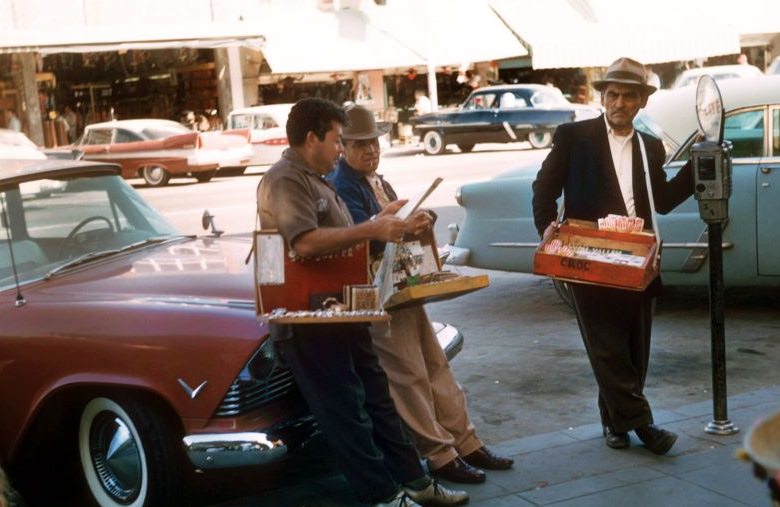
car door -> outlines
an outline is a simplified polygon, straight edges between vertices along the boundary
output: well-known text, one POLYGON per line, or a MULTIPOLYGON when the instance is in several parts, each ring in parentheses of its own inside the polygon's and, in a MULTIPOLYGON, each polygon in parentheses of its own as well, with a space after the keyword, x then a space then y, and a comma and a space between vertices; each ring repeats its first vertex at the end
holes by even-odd
POLYGON ((780 214, 780 106, 775 106, 769 109, 768 117, 769 121, 767 132, 767 156, 761 159, 756 176, 756 214, 758 274, 762 276, 780 276, 780 256, 777 251, 780 247, 780 228, 777 223, 777 218, 780 214))
MULTIPOLYGON (((729 202, 729 219, 724 226, 723 232, 724 254, 724 276, 726 285, 742 285, 754 283, 758 272, 757 264, 756 183, 758 167, 764 153, 765 121, 765 107, 759 107, 728 113, 724 125, 724 139, 732 141, 732 196, 729 202)), ((665 282, 671 285, 707 285, 710 275, 706 267, 708 258, 707 241, 707 227, 700 217, 696 200, 691 197, 671 213, 659 217, 659 225, 664 243, 662 262, 662 270, 665 282)), ((666 167, 668 179, 672 177, 689 158, 691 139, 688 143, 666 167)))
POLYGON ((503 128, 496 118, 498 111, 498 98, 495 92, 474 92, 463 105, 458 113, 452 115, 452 124, 446 127, 445 132, 448 142, 470 144, 489 142, 504 142, 505 135, 501 136, 503 128))

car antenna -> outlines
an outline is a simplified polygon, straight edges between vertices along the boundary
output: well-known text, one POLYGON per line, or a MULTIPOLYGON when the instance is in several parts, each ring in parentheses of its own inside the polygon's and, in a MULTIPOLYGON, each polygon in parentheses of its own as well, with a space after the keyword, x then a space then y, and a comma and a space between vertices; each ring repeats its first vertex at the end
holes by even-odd
POLYGON ((0 225, 5 226, 12 269, 14 277, 17 292, 15 304, 16 307, 21 307, 25 305, 26 301, 21 292, 21 288, 18 277, 18 273, 10 234, 10 228, 7 222, 7 215, 4 196, 0 195, 0 206, 2 210, 2 223, 0 225))

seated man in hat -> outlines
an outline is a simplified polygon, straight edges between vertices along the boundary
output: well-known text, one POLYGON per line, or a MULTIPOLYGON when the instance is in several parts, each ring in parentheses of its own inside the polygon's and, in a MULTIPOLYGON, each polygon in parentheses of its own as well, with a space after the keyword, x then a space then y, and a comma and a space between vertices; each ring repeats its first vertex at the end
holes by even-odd
MULTIPOLYGON (((514 460, 494 455, 476 435, 476 431, 468 416, 465 395, 455 379, 442 349, 437 339, 422 305, 391 311, 391 324, 372 325, 373 344, 381 365, 387 373, 391 395, 399 414, 411 431, 414 442, 422 455, 427 458, 432 475, 452 482, 465 483, 480 483, 485 481, 485 472, 481 469, 504 470, 512 467, 514 460)), ((379 161, 379 138, 387 130, 377 128, 373 113, 361 106, 354 106, 347 110, 349 122, 342 132, 344 155, 329 178, 348 207, 355 223, 366 222, 398 198, 391 186, 376 173, 379 161)), ((413 225, 410 232, 421 233, 432 226, 430 213, 419 210, 408 219, 413 225)), ((372 242, 372 256, 381 255, 385 243, 372 242)))
MULTIPOLYGON (((541 236, 557 215, 557 200, 563 192, 565 217, 593 221, 611 214, 643 218, 645 224, 653 224, 652 209, 665 214, 690 197, 693 190, 693 174, 689 163, 668 182, 664 169, 665 151, 660 139, 633 129, 632 121, 657 87, 647 84, 647 73, 643 64, 628 58, 619 58, 608 68, 604 78, 592 84, 600 94, 605 113, 598 118, 560 125, 554 134, 553 145, 533 184, 533 209, 536 228, 541 236), (648 173, 651 188, 647 189, 645 172, 648 173), (646 150, 647 163, 642 162, 646 150)), ((660 293, 660 279, 656 279, 645 291, 638 292, 595 285, 571 284, 578 324, 598 387, 598 403, 606 446, 616 449, 628 448, 630 444, 629 431, 633 431, 649 450, 657 454, 669 452, 678 435, 654 425, 652 411, 643 391, 649 362, 652 314, 652 299, 660 293)))

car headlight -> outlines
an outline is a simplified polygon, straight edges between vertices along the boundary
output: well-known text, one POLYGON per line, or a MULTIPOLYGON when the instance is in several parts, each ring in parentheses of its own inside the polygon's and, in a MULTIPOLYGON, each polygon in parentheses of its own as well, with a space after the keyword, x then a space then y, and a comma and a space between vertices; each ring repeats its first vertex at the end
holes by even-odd
POLYGON ((277 360, 274 346, 271 339, 267 339, 255 353, 244 368, 239 375, 239 379, 247 381, 252 380, 263 380, 269 377, 275 367, 277 360))

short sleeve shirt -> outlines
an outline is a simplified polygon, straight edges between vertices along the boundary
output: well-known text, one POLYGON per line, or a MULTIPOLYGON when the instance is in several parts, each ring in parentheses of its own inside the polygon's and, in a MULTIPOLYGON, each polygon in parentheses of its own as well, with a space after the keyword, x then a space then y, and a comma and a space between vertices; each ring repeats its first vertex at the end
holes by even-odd
POLYGON ((297 237, 306 232, 319 228, 352 226, 353 222, 347 206, 338 196, 333 186, 314 170, 307 167, 304 160, 295 148, 288 148, 280 160, 269 169, 262 178, 257 191, 257 200, 261 229, 277 229, 291 248, 297 237))

